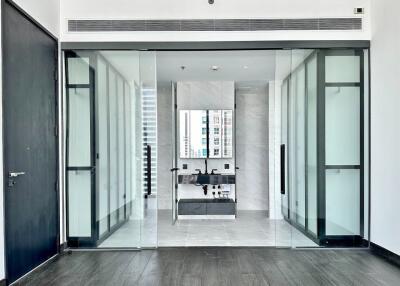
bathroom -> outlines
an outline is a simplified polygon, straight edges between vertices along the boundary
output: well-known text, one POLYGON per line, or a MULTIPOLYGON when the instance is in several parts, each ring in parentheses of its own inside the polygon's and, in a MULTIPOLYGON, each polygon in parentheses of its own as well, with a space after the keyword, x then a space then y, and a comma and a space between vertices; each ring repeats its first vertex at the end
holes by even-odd
POLYGON ((158 246, 275 246, 278 241, 284 243, 292 238, 293 231, 304 245, 313 245, 313 242, 291 227, 283 218, 280 211, 281 197, 276 191, 273 159, 277 154, 274 130, 275 102, 276 93, 275 86, 276 69, 277 51, 234 51, 226 52, 205 51, 201 52, 158 52, 157 57, 157 118, 158 130, 157 185, 158 207, 158 246))

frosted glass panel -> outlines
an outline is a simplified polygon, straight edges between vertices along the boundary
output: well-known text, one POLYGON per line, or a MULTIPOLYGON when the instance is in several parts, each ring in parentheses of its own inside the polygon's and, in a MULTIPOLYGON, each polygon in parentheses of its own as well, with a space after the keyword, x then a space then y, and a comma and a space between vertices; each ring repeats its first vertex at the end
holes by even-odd
POLYGON ((360 163, 360 87, 326 87, 326 165, 359 165, 360 163))
POLYGON ((68 58, 68 83, 71 84, 89 84, 89 58, 68 58))
POLYGON ((91 166, 90 129, 90 100, 89 89, 81 88, 70 88, 68 98, 69 109, 68 144, 68 165, 71 167, 83 167, 91 166))
POLYGON ((117 78, 115 73, 111 69, 109 72, 109 108, 110 140, 110 204, 110 227, 114 226, 118 220, 117 214, 118 204, 118 134, 117 132, 118 128, 117 124, 118 120, 117 115, 118 110, 117 99, 117 78))
POLYGON ((68 215, 69 237, 91 237, 91 171, 68 171, 68 215))
POLYGON ((315 56, 307 65, 307 189, 308 211, 308 230, 317 236, 317 171, 317 59, 315 56))
POLYGON ((118 114, 118 179, 118 200, 119 216, 119 220, 124 220, 124 212, 123 208, 125 204, 125 144, 125 137, 124 114, 124 82, 121 78, 117 78, 117 93, 118 111, 117 116, 118 114))
POLYGON ((326 56, 326 83, 338 82, 342 83, 355 82, 360 82, 360 56, 326 56))
POLYGON ((283 215, 288 219, 289 213, 289 205, 288 186, 289 188, 288 179, 288 159, 287 161, 288 153, 288 81, 283 81, 285 82, 282 84, 281 95, 281 143, 285 145, 285 174, 286 174, 285 178, 286 194, 281 196, 281 210, 283 215))
POLYGON ((293 100, 295 100, 295 131, 295 169, 295 187, 294 191, 296 198, 296 207, 297 221, 300 225, 305 226, 306 209, 305 204, 306 206, 305 183, 305 136, 305 67, 303 66, 296 71, 295 84, 295 94, 293 100))
POLYGON ((101 235, 108 231, 108 159, 108 105, 107 76, 107 68, 105 63, 101 60, 99 60, 97 66, 97 117, 98 123, 97 134, 98 154, 99 152, 97 175, 98 173, 98 186, 99 206, 98 210, 99 230, 100 235, 101 235))
POLYGON ((355 170, 351 169, 349 170, 326 170, 326 235, 360 235, 360 170, 355 170))
POLYGON ((132 189, 132 179, 133 181, 132 174, 132 143, 131 138, 132 134, 131 117, 131 107, 130 88, 128 84, 125 84, 125 129, 125 142, 126 158, 125 162, 126 176, 126 203, 127 205, 126 214, 128 218, 131 213, 132 189))

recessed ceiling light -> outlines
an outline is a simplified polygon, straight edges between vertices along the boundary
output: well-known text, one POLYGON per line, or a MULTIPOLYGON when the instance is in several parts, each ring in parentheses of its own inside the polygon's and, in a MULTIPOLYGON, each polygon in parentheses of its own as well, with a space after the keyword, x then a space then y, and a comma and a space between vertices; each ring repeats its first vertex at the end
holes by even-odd
POLYGON ((219 70, 219 66, 213 65, 212 67, 211 65, 211 70, 214 71, 218 71, 219 70))
POLYGON ((248 69, 249 67, 246 65, 243 66, 244 69, 248 69))

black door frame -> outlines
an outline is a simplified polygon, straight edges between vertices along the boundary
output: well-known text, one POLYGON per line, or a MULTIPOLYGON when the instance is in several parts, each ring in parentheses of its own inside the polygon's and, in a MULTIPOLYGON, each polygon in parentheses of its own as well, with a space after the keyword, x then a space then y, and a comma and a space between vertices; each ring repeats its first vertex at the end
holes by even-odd
MULTIPOLYGON (((60 161, 60 136, 59 127, 60 121, 59 114, 60 116, 59 108, 60 104, 59 95, 59 54, 58 56, 60 46, 57 37, 51 32, 31 16, 21 7, 12 0, 1 0, 1 45, 2 49, 1 51, 2 57, 4 52, 4 32, 5 22, 4 18, 5 5, 10 5, 19 13, 40 30, 53 40, 56 46, 56 52, 54 56, 55 66, 54 81, 55 79, 55 93, 54 91, 55 99, 55 120, 56 124, 54 132, 55 132, 56 150, 56 178, 57 182, 55 187, 56 189, 56 206, 57 223, 56 227, 57 231, 57 251, 55 256, 59 255, 61 250, 60 225, 60 169, 59 165, 60 161)), ((7 243, 6 208, 7 208, 5 199, 7 188, 7 182, 8 174, 6 173, 7 167, 6 169, 7 164, 5 160, 4 154, 7 152, 4 137, 6 126, 3 113, 2 119, 3 137, 1 138, 3 146, 2 150, 3 154, 3 206, 4 228, 4 257, 5 279, 6 285, 10 284, 8 280, 9 276, 8 270, 7 243)), ((1 67, 2 71, 2 86, 4 81, 4 65, 1 67)), ((54 257, 37 266, 38 267, 53 259, 54 257)), ((4 101, 4 93, 2 93, 2 101, 4 101)), ((18 279, 21 279, 23 276, 18 279)))

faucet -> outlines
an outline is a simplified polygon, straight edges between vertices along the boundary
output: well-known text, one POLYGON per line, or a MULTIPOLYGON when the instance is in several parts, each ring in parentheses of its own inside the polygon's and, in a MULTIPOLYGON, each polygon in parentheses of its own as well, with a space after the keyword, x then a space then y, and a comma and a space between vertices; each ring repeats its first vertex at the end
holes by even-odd
POLYGON ((203 174, 208 174, 207 161, 207 159, 205 159, 205 173, 203 174))

